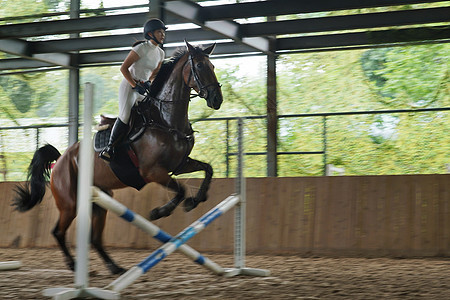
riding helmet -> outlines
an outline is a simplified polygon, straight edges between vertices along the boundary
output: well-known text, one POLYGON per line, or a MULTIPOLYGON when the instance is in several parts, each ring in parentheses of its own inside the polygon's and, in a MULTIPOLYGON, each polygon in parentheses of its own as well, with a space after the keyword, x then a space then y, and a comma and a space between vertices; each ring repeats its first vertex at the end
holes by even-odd
POLYGON ((150 36, 149 38, 148 33, 153 33, 155 30, 162 29, 166 30, 167 28, 163 22, 159 19, 155 18, 153 19, 151 19, 145 23, 144 28, 144 36, 146 39, 150 39, 150 36))

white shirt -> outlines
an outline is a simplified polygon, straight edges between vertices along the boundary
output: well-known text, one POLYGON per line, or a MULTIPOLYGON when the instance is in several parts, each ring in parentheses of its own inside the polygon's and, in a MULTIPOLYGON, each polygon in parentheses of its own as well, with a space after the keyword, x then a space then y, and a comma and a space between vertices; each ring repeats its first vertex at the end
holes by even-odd
MULTIPOLYGON (((151 75, 151 74, 164 59, 165 55, 164 51, 158 46, 153 44, 149 41, 146 41, 135 46, 131 49, 140 57, 128 68, 134 80, 143 81, 148 81, 151 75)), ((144 97, 132 89, 132 88, 128 81, 124 78, 121 83, 119 89, 119 117, 124 123, 128 123, 130 116, 132 106, 138 101, 141 101, 144 97)))
POLYGON ((146 41, 133 47, 132 50, 137 53, 140 58, 130 66, 129 70, 133 78, 138 80, 145 81, 149 80, 151 74, 164 59, 165 55, 164 51, 157 45, 152 44, 150 41, 146 41))

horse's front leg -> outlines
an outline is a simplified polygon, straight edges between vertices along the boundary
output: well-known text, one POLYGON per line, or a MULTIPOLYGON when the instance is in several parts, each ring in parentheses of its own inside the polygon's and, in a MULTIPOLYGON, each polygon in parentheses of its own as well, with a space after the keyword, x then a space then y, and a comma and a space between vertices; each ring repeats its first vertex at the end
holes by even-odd
POLYGON ((157 182, 166 187, 176 192, 176 196, 164 205, 160 207, 153 209, 150 213, 150 220, 156 220, 165 217, 169 216, 178 205, 184 200, 185 196, 185 190, 183 186, 179 182, 167 175, 166 180, 158 181, 157 182))
POLYGON ((184 209, 186 212, 190 211, 196 207, 199 203, 207 200, 207 195, 213 174, 213 169, 211 165, 207 163, 199 161, 194 159, 188 158, 185 164, 182 169, 175 174, 177 175, 181 174, 194 172, 203 170, 205 173, 205 177, 195 197, 191 197, 187 198, 184 202, 184 209))

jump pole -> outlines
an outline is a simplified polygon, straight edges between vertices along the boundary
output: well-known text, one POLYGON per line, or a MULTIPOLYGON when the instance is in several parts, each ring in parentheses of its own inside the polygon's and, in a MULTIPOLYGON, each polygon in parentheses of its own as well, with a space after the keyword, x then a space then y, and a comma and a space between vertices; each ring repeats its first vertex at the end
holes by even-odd
MULTIPOLYGON (((262 276, 269 276, 271 271, 263 269, 245 268, 245 210, 246 206, 245 195, 245 182, 243 174, 243 159, 244 155, 243 146, 243 118, 238 118, 238 174, 236 184, 236 191, 241 194, 233 194, 221 202, 181 232, 155 251, 140 263, 133 267, 106 287, 107 289, 118 293, 130 285, 141 276, 147 272, 166 257, 181 247, 191 238, 201 231, 213 221, 233 207, 235 207, 235 268, 228 268, 224 269, 223 276, 228 277, 239 275, 262 276)), ((122 215, 126 213, 121 211, 122 215)), ((101 205, 101 202, 96 203, 101 205)), ((122 206, 121 210, 125 209, 122 206)))
MULTIPOLYGON (((113 198, 96 187, 92 187, 92 201, 107 210, 110 211, 139 228, 153 237, 163 243, 169 242, 173 237, 169 234, 165 232, 157 226, 140 215, 127 208, 127 207, 113 198)), ((218 275, 222 275, 226 270, 211 260, 203 256, 199 252, 184 243, 177 250, 195 262, 203 266, 218 275)))
POLYGON ((4 262, 0 262, 0 271, 13 270, 21 268, 22 264, 21 261, 6 261, 4 262))
MULTIPOLYGON (((91 206, 91 196, 98 196, 99 192, 92 189, 93 166, 92 135, 92 105, 93 85, 87 82, 85 92, 84 134, 80 149, 80 169, 78 190, 77 247, 77 257, 74 288, 52 288, 44 290, 43 294, 57 300, 92 297, 100 299, 120 299, 120 291, 128 286, 162 260, 176 250, 182 248, 187 241, 201 231, 209 224, 231 208, 235 206, 235 268, 224 269, 222 275, 229 277, 238 275, 269 276, 271 271, 261 269, 245 268, 245 183, 243 173, 243 121, 240 117, 238 121, 238 174, 236 182, 236 190, 238 194, 231 195, 176 236, 159 248, 139 264, 135 266, 114 281, 104 289, 88 287, 89 250, 91 206)), ((217 265, 217 270, 221 272, 221 267, 217 265)), ((188 256, 198 255, 192 252, 188 256)))
POLYGON ((93 160, 94 156, 92 144, 92 123, 93 101, 93 91, 94 85, 90 83, 86 83, 84 97, 84 114, 83 137, 80 147, 80 157, 77 194, 77 230, 76 239, 77 243, 76 254, 75 277, 74 288, 50 288, 43 291, 44 296, 52 297, 56 300, 64 300, 68 299, 92 297, 100 299, 119 299, 120 295, 111 291, 88 287, 89 277, 88 278, 89 267, 89 249, 92 205, 91 202, 91 187, 93 183, 93 160))
POLYGON ((106 287, 106 288, 115 292, 119 292, 131 284, 142 275, 148 271, 158 263, 177 249, 202 230, 213 221, 233 207, 240 201, 240 197, 237 195, 231 195, 213 208, 196 221, 155 251, 140 263, 133 267, 106 287))

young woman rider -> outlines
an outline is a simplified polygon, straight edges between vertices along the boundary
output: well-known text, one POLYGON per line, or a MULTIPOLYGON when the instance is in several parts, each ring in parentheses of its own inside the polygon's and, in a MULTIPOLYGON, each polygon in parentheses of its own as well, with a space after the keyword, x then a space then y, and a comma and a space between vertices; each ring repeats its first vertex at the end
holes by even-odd
POLYGON ((138 101, 143 100, 145 93, 149 91, 151 82, 155 77, 165 56, 164 52, 158 45, 164 43, 166 26, 160 19, 151 19, 144 24, 144 36, 146 40, 136 42, 121 66, 120 70, 124 77, 119 88, 119 115, 113 127, 107 147, 100 153, 100 157, 107 161, 111 161, 114 156, 114 147, 121 142, 128 130, 128 123, 130 116, 132 106, 138 101))

